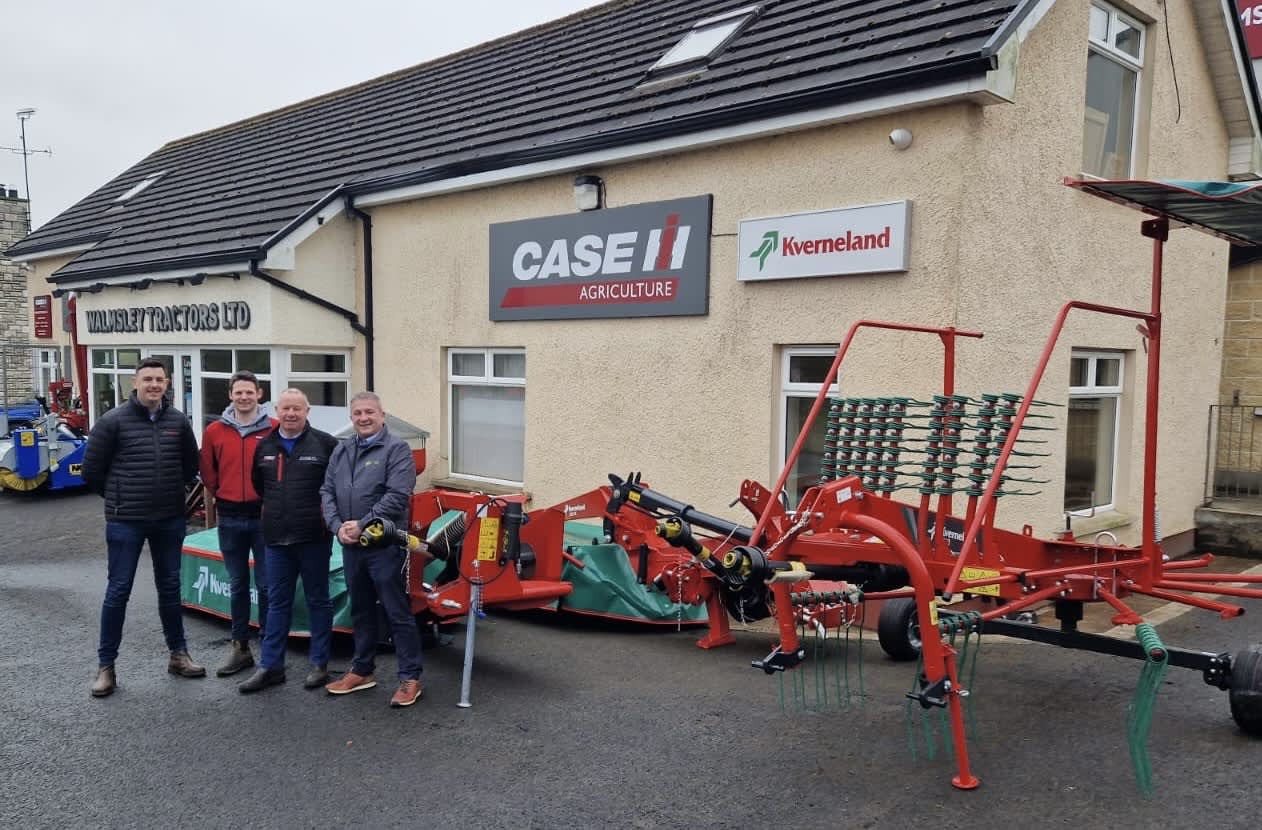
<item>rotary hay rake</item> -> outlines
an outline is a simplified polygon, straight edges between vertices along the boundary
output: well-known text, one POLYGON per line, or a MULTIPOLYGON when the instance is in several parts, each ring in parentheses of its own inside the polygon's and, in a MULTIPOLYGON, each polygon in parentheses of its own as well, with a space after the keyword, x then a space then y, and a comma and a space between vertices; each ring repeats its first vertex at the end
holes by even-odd
POLYGON ((932 756, 939 731, 958 769, 951 783, 962 790, 979 786, 968 760, 966 701, 982 633, 993 633, 1144 661, 1128 717, 1128 740, 1139 786, 1147 794, 1153 785, 1145 742, 1156 693, 1167 666, 1199 670, 1207 683, 1228 691, 1232 715, 1243 732, 1262 736, 1262 650, 1255 646, 1232 654, 1169 647, 1126 601, 1132 594, 1209 610, 1229 619, 1245 613, 1243 606, 1202 594, 1262 600, 1262 576, 1208 572, 1213 556, 1171 561, 1162 553, 1156 503, 1156 448, 1160 380, 1162 256, 1172 222, 1196 228, 1237 244, 1262 244, 1262 198, 1253 187, 1215 183, 1110 182, 1066 180, 1066 185, 1140 209, 1152 216, 1140 228, 1153 245, 1151 308, 1138 310, 1072 300, 1061 308, 1025 393, 988 393, 972 400, 954 391, 956 339, 981 337, 974 331, 863 320, 850 327, 774 488, 747 479, 737 499, 758 519, 752 529, 712 516, 649 488, 637 476, 613 477, 604 514, 609 539, 646 545, 649 534, 692 555, 658 572, 653 584, 681 601, 707 605, 711 629, 699 645, 713 647, 732 642, 728 619, 755 620, 774 617, 779 643, 753 666, 783 678, 800 704, 812 688, 819 703, 847 704, 862 694, 861 671, 827 674, 821 657, 851 655, 866 601, 884 600, 879 629, 881 644, 894 658, 920 659, 908 699, 908 724, 925 728, 924 749, 932 756), (1048 412, 1035 395, 1068 316, 1073 310, 1135 319, 1147 350, 1141 546, 1076 541, 1068 529, 1055 539, 1036 539, 1029 525, 1016 533, 995 526, 996 505, 1001 497, 1026 494, 1032 473, 1048 412), (943 344, 943 392, 928 403, 893 397, 828 401, 827 394, 857 332, 871 328, 936 335, 943 344), (788 511, 779 498, 816 420, 827 410, 829 420, 821 482, 805 492, 796 510, 788 511), (1078 631, 1086 603, 1105 603, 1113 609, 1112 625, 1135 626, 1135 641, 1078 631), (1059 628, 1021 621, 1019 614, 1051 602, 1059 628), (984 599, 970 611, 940 607, 961 595, 984 599), (893 497, 906 485, 920 497, 907 502, 893 497), (967 499, 962 516, 955 513, 955 498, 967 499))

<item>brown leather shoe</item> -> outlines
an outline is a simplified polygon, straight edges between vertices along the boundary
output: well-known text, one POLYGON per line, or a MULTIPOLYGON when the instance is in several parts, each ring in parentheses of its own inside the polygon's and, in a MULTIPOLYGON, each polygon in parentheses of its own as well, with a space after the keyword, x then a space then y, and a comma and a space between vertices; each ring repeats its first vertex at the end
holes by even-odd
POLYGON ((374 675, 362 676, 351 671, 347 671, 337 680, 325 686, 326 691, 330 694, 341 695, 372 688, 376 686, 374 675))
POLYGON ((90 687, 90 692, 93 697, 105 697, 111 695, 115 690, 117 685, 116 680, 115 670, 113 665, 106 665, 98 668, 96 676, 90 687))
POLYGON ((189 678, 197 678, 206 676, 205 667, 194 663, 186 650, 171 652, 167 671, 171 674, 189 678))
POLYGON ((400 681, 398 688, 392 697, 389 704, 393 708, 399 708, 412 705, 422 696, 422 688, 420 682, 414 679, 400 681))
POLYGON ((249 648, 248 641, 242 640, 232 640, 230 646, 230 651, 227 660, 216 671, 217 676, 222 677, 230 676, 255 665, 255 660, 249 648))

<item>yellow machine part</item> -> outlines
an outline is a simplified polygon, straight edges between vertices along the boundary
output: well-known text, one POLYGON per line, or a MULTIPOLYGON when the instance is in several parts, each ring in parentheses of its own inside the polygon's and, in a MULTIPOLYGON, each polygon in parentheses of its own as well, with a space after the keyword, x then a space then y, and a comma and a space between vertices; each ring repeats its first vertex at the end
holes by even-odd
POLYGON ((22 479, 14 472, 5 468, 0 468, 0 489, 9 489, 17 491, 30 491, 36 489, 45 483, 48 477, 47 470, 30 479, 22 479))

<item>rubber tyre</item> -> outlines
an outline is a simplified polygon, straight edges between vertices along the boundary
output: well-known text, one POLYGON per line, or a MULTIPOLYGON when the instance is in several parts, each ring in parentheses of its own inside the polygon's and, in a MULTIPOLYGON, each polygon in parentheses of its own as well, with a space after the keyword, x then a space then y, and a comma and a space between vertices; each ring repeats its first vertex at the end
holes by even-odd
POLYGON ((878 638, 881 646, 888 656, 895 661, 908 661, 917 659, 921 652, 921 643, 915 599, 899 598, 886 601, 882 608, 878 621, 878 638))
POLYGON ((1243 732, 1253 736, 1262 737, 1262 646, 1255 645, 1236 654, 1232 662, 1229 698, 1232 717, 1243 732))

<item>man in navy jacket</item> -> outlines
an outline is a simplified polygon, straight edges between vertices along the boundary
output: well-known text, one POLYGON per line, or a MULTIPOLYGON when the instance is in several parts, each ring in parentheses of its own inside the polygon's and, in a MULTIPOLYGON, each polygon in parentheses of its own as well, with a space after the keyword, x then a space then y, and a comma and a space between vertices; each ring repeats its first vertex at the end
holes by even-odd
POLYGON ((193 662, 188 652, 182 618, 180 583, 182 548, 185 532, 185 485, 198 474, 198 448, 192 428, 186 416, 164 399, 169 380, 163 362, 148 357, 137 364, 130 399, 101 416, 89 436, 82 472, 85 483, 104 498, 108 557, 107 585, 102 607, 97 674, 89 690, 94 697, 108 697, 116 688, 115 660, 119 651, 126 612, 140 556, 147 540, 153 563, 159 613, 169 653, 168 672, 181 677, 204 677, 205 668, 193 662))

